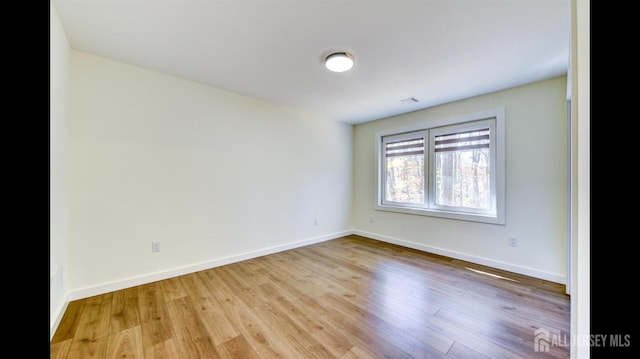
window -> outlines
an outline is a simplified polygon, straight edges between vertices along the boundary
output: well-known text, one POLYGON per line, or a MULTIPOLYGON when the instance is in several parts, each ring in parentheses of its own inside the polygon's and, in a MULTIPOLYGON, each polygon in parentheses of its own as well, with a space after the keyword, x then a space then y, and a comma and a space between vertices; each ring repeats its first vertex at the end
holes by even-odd
POLYGON ((505 224, 504 205, 505 172, 504 129, 504 108, 481 113, 443 120, 396 130, 379 132, 376 137, 378 152, 378 196, 376 209, 388 211, 499 224, 505 224))

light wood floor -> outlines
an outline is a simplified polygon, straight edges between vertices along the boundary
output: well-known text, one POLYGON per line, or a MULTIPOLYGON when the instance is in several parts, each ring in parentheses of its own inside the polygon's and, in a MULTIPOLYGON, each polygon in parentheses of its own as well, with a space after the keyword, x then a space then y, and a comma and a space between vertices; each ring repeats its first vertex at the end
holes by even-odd
POLYGON ((296 249, 70 302, 50 345, 50 358, 391 358, 569 358, 569 347, 550 345, 550 352, 535 352, 534 347, 534 331, 542 327, 552 334, 569 336, 570 302, 561 285, 385 243, 357 236, 349 236, 296 249))

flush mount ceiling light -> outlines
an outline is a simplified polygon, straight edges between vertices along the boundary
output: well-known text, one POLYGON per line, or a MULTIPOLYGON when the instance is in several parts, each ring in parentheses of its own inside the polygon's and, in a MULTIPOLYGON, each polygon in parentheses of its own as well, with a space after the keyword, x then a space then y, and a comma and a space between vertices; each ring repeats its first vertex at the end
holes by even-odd
POLYGON ((342 72, 350 70, 354 64, 354 60, 353 55, 347 52, 336 52, 327 56, 325 60, 325 65, 330 71, 337 72, 342 72))

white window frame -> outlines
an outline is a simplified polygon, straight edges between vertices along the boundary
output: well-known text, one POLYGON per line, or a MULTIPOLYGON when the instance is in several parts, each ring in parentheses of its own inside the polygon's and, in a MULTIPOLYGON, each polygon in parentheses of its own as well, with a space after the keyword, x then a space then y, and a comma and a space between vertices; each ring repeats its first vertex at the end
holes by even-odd
MULTIPOLYGON (((423 138, 424 140, 424 148, 425 154, 428 152, 429 141, 428 132, 429 131, 420 130, 384 136, 381 139, 381 145, 383 149, 386 148, 386 144, 395 142, 404 141, 412 139, 423 138)), ((407 207, 408 205, 402 202, 395 202, 386 199, 382 194, 380 200, 382 205, 407 207)), ((386 188, 386 176, 383 175, 386 171, 384 157, 381 162, 382 169, 380 173, 381 188, 386 188)), ((424 170, 423 175, 426 181, 428 173, 428 168, 425 155, 424 170)), ((426 208, 427 205, 411 204, 412 207, 426 208)), ((425 187, 424 189, 425 200, 427 197, 427 191, 425 187)))
POLYGON ((503 107, 491 110, 416 124, 401 128, 380 131, 376 132, 376 151, 377 155, 376 168, 377 179, 376 210, 469 221, 503 225, 506 224, 505 206, 506 196, 506 165, 506 150, 505 111, 503 107), (434 199, 435 183, 433 173, 433 139, 443 127, 452 127, 471 128, 481 124, 486 126, 487 122, 491 123, 491 136, 490 149, 492 160, 491 164, 492 208, 486 211, 465 209, 456 207, 435 206, 434 199), (423 132, 425 139, 425 184, 424 203, 420 205, 385 201, 385 169, 384 144, 393 136, 393 140, 411 137, 423 132))

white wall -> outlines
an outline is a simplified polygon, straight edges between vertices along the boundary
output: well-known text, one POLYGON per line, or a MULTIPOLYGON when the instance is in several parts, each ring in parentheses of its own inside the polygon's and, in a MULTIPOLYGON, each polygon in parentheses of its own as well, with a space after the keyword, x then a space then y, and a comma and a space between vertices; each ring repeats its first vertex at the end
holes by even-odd
POLYGON ((70 136, 70 257, 69 286, 75 298, 137 284, 304 243, 338 237, 350 230, 352 154, 352 126, 281 107, 258 100, 73 50, 71 57, 72 78, 70 136), (151 253, 151 243, 156 240, 161 241, 161 252, 151 253))
MULTIPOLYGON (((590 83, 590 2, 586 0, 572 0, 571 73, 572 134, 575 141, 572 145, 573 165, 572 190, 572 209, 573 217, 571 250, 572 248, 571 265, 572 284, 571 289, 571 330, 572 338, 588 338, 592 335, 602 333, 592 332, 591 325, 591 311, 590 290, 591 286, 590 269, 590 229, 591 225, 590 214, 590 83)), ((591 354, 591 347, 586 345, 573 345, 571 349, 571 358, 589 359, 591 354)))
POLYGON ((358 125, 354 129, 354 196, 352 222, 357 233, 408 246, 566 284, 567 258, 567 151, 566 106, 567 80, 565 75, 556 78, 385 119, 358 125), (505 107, 506 129, 506 225, 497 225, 378 211, 374 210, 376 188, 375 153, 375 135, 377 131, 402 127, 408 125, 484 111, 500 107, 505 107), (508 247, 508 237, 515 237, 520 241, 517 247, 508 247), (373 216, 373 224, 368 220, 373 216))
POLYGON ((50 325, 52 329, 56 326, 56 322, 66 303, 65 294, 67 290, 67 278, 69 238, 67 163, 67 130, 70 53, 70 47, 54 5, 50 1, 50 129, 50 272, 50 325))

